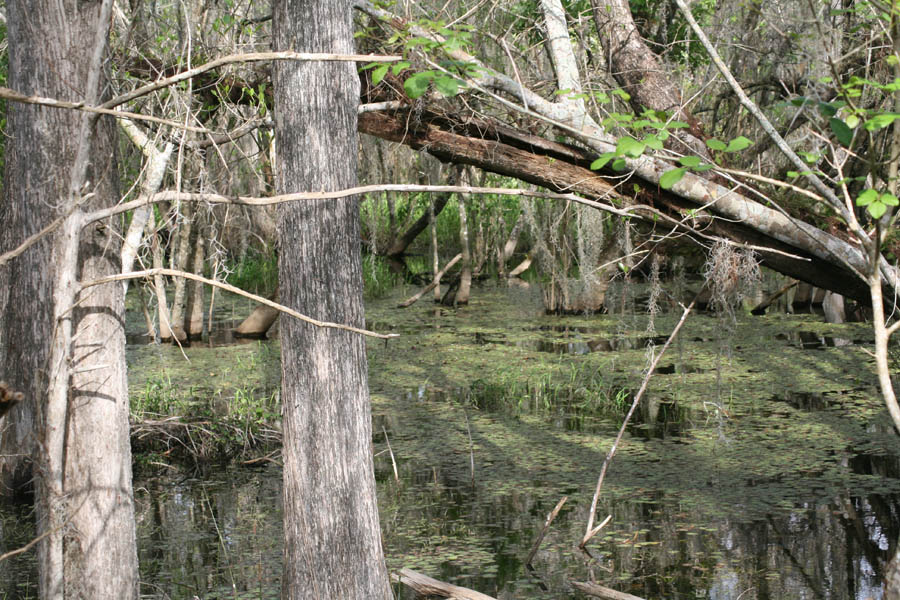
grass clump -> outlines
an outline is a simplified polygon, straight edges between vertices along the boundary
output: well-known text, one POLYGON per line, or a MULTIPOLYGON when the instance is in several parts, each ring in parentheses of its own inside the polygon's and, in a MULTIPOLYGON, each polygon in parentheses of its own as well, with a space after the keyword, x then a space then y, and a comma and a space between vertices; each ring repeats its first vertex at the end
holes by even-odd
POLYGON ((255 294, 267 296, 272 294, 278 289, 278 258, 277 253, 273 246, 268 245, 262 249, 250 249, 238 260, 229 265, 226 281, 230 284, 255 294))

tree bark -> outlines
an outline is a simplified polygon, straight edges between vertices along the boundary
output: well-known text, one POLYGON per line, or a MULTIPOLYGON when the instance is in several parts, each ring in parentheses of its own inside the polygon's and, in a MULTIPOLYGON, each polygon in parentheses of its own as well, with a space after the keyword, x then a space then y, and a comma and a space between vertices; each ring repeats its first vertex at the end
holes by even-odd
MULTIPOLYGON (((115 221, 93 224, 81 232, 79 212, 74 211, 59 230, 7 265, 4 275, 16 283, 2 308, 3 368, 17 388, 21 381, 29 396, 12 414, 13 429, 3 433, 3 456, 9 440, 24 433, 18 453, 31 450, 40 469, 35 471, 38 533, 47 535, 38 547, 41 597, 132 598, 137 596, 137 560, 132 492, 127 390, 124 354, 124 296, 122 284, 99 286, 81 294, 76 305, 60 302, 60 280, 92 279, 120 271, 120 234, 115 221), (74 344, 60 348, 62 361, 50 361, 50 345, 63 329, 73 333, 74 344), (58 367, 64 375, 52 393, 62 401, 52 405, 48 392, 58 367)), ((115 123, 108 117, 97 120, 88 137, 89 118, 82 113, 10 103, 7 182, 5 201, 0 213, 0 233, 4 246, 19 244, 26 235, 48 224, 51 218, 68 213, 81 193, 94 193, 82 206, 89 210, 112 205, 118 200, 115 123), (79 157, 97 157, 82 169, 79 157)), ((29 1, 15 0, 7 3, 11 86, 25 93, 96 104, 103 85, 98 51, 108 24, 109 2, 29 1)), ((20 467, 4 462, 6 481, 15 483, 20 467)))
MULTIPOLYGON (((363 598, 387 600, 391 595, 379 529, 371 444, 371 424, 364 339, 342 330, 317 328, 293 319, 282 322, 282 349, 284 432, 284 553, 283 598, 363 598)), ((358 142, 356 127, 359 82, 353 63, 282 62, 273 67, 276 114, 278 192, 338 189, 356 185, 358 142)), ((280 297, 283 303, 313 317, 359 326, 364 324, 357 198, 338 201, 311 201, 282 206, 279 210, 280 259, 279 264, 280 297)), ((351 52, 353 44, 351 4, 348 0, 281 0, 273 3, 274 48, 319 52, 351 52)))

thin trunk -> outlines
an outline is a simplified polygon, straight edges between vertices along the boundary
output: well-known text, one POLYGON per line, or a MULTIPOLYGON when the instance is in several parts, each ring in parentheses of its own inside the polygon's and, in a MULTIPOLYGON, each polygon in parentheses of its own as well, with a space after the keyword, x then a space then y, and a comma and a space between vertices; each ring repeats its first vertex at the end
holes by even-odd
MULTIPOLYGON (((204 314, 203 315, 205 285, 198 281, 191 281, 184 323, 185 332, 189 339, 198 339, 202 337, 204 314)), ((199 275, 203 275, 203 267, 205 260, 205 240, 204 233, 201 228, 196 228, 196 233, 193 248, 193 257, 192 272, 199 275)))
MULTIPOLYGON (((190 258, 194 212, 193 203, 183 203, 181 207, 181 214, 177 216, 178 224, 175 230, 176 245, 172 253, 171 268, 177 270, 187 271, 190 258)), ((174 325, 181 326, 185 319, 186 289, 186 280, 182 277, 174 277, 174 292, 171 310, 171 321, 174 325)))
MULTIPOLYGON (((317 328, 292 318, 281 323, 284 427, 284 568, 281 597, 388 600, 392 596, 381 544, 371 443, 371 420, 364 339, 360 336, 343 330, 317 328)), ((278 192, 341 189, 357 184, 358 136, 356 130, 359 80, 353 63, 319 62, 278 62, 273 66, 276 118, 278 192)), ((280 297, 284 304, 315 318, 358 326, 364 326, 358 198, 339 201, 307 201, 279 207, 279 265, 280 297)), ((353 47, 351 0, 283 0, 273 3, 274 48, 318 52, 351 52, 353 47)))
POLYGON ((459 288, 455 298, 455 304, 468 304, 472 277, 472 260, 469 241, 467 212, 466 209, 466 194, 460 194, 458 198, 459 215, 460 223, 460 233, 459 231, 462 259, 462 263, 459 288))
POLYGON ((441 273, 439 261, 438 243, 436 221, 436 213, 434 203, 429 203, 429 218, 430 222, 433 271, 434 293, 434 302, 440 302, 442 296, 441 293, 440 281, 441 273))
MULTIPOLYGON (((165 277, 158 273, 154 277, 154 285, 157 302, 157 308, 159 327, 159 336, 162 341, 168 341, 174 339, 173 331, 174 329, 168 307, 165 285, 165 277)), ((154 232, 151 243, 154 269, 160 269, 164 268, 164 264, 161 245, 158 232, 154 232)))

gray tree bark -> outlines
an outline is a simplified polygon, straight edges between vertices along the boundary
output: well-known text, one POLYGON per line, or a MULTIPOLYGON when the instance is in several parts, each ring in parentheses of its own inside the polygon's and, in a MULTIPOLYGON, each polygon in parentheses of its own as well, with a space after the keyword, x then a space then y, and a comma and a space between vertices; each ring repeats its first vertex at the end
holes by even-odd
MULTIPOLYGON (((284 553, 283 598, 391 598, 379 529, 371 444, 371 427, 364 339, 343 330, 316 328, 294 319, 281 323, 284 427, 284 553)), ((315 62, 302 63, 278 62, 273 68, 276 115, 278 193, 306 190, 333 190, 356 185, 358 80, 354 64, 315 62)), ((281 303, 317 318, 360 326, 364 324, 357 199, 305 202, 280 207, 278 228, 281 247, 279 266, 281 303)), ((352 52, 351 3, 347 0, 279 0, 273 6, 274 48, 316 52, 352 52)))
MULTIPOLYGON (((77 306, 55 307, 55 282, 66 270, 84 280, 119 272, 119 233, 114 222, 92 225, 81 233, 77 251, 67 252, 63 233, 52 235, 4 267, 4 277, 15 284, 1 308, 3 372, 29 396, 5 421, 12 427, 3 432, 0 456, 11 447, 21 455, 33 452, 35 468, 38 532, 47 535, 38 549, 41 597, 128 598, 137 597, 137 561, 132 491, 127 392, 124 355, 124 296, 121 284, 92 288, 80 296, 77 306), (51 420, 48 397, 50 343, 59 330, 53 316, 59 308, 71 322, 75 343, 67 351, 66 363, 73 373, 61 389, 66 398, 63 420, 51 420), (64 439, 58 458, 50 459, 47 438, 64 439), (64 481, 62 489, 46 482, 50 468, 59 475, 53 482, 64 481), (72 256, 70 263, 61 262, 63 256, 72 256)), ((5 250, 72 208, 71 183, 94 196, 82 205, 88 210, 110 205, 118 200, 115 124, 111 118, 99 119, 90 138, 93 159, 85 172, 75 167, 86 117, 83 113, 10 103, 8 118, 6 192, 0 212, 0 236, 5 250)), ((109 24, 102 16, 101 3, 70 0, 8 1, 7 6, 11 86, 23 92, 73 101, 95 102, 103 85, 89 89, 95 39, 109 24)), ((4 483, 14 488, 28 470, 20 459, 2 463, 4 483)), ((77 228, 64 227, 69 235, 79 236, 77 228)))

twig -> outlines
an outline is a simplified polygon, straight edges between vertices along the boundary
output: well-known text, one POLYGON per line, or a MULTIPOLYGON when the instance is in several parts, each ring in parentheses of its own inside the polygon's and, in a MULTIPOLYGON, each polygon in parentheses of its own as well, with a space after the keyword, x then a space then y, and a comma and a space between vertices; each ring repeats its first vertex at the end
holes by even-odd
POLYGON ((474 451, 474 446, 471 434, 471 432, 467 413, 464 409, 464 413, 466 425, 470 448, 470 470, 471 484, 474 489, 475 481, 475 474, 474 451))
POLYGON ((626 428, 646 389, 658 363, 678 333, 697 300, 696 296, 689 305, 683 310, 683 314, 660 351, 652 362, 639 390, 635 397, 615 439, 603 463, 593 497, 585 535, 578 546, 583 549, 588 541, 605 525, 606 521, 597 527, 593 526, 599 496, 607 469, 620 443, 626 428))
POLYGON ((201 127, 196 127, 157 117, 132 112, 87 105, 83 101, 71 102, 35 95, 29 96, 8 88, 0 86, 0 97, 11 101, 62 109, 77 110, 96 115, 110 115, 120 118, 126 118, 132 120, 154 122, 178 129, 198 133, 209 133, 208 129, 201 127))
POLYGON ((388 339, 399 337, 399 334, 381 334, 348 325, 317 320, 302 314, 290 308, 261 296, 250 293, 228 284, 203 277, 196 274, 178 270, 162 268, 155 268, 130 273, 113 275, 82 283, 80 287, 85 288, 128 279, 134 279, 152 277, 158 275, 177 277, 182 277, 217 287, 248 298, 318 327, 339 329, 381 339, 388 339))
POLYGON ((387 433, 383 425, 382 430, 384 434, 387 445, 387 449, 389 453, 391 460, 396 483, 399 482, 399 478, 397 466, 394 456, 387 433))
POLYGON ((213 193, 197 193, 166 191, 158 193, 147 199, 138 199, 106 209, 97 210, 84 216, 87 222, 102 220, 121 213, 138 208, 146 203, 173 202, 206 202, 212 204, 232 204, 252 206, 263 206, 303 200, 323 200, 344 198, 357 195, 382 192, 421 193, 452 193, 502 195, 554 199, 570 201, 582 204, 624 217, 635 217, 634 208, 630 207, 625 209, 587 199, 572 193, 565 194, 515 188, 507 188, 467 186, 398 184, 376 184, 354 187, 328 192, 302 192, 265 197, 227 196, 213 193))
POLYGON ((25 545, 19 548, 12 550, 0 555, 0 562, 8 559, 28 551, 43 539, 52 534, 56 533, 59 529, 59 528, 47 531, 33 539, 25 545))
POLYGON ((548 514, 542 529, 533 544, 524 562, 525 565, 530 565, 540 546, 549 528, 568 499, 568 496, 563 496, 552 511, 548 514))

